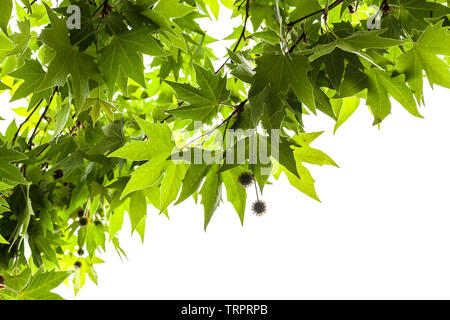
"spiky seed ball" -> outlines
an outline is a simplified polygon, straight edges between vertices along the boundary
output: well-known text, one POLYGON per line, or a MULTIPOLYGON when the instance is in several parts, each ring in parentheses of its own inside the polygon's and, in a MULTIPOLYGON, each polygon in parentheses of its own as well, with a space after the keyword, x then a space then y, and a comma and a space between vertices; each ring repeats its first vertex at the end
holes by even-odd
POLYGON ((0 276, 0 290, 4 289, 5 287, 6 289, 5 280, 4 278, 1 274, 0 276))
POLYGON ((89 221, 88 217, 84 216, 82 217, 80 217, 79 222, 80 226, 83 227, 87 226, 89 222, 89 221))
POLYGON ((262 216, 266 211, 267 207, 265 202, 261 200, 256 200, 252 205, 252 210, 254 214, 258 216, 262 216))
POLYGON ((54 180, 57 180, 63 177, 64 175, 63 170, 60 169, 56 170, 53 174, 53 176, 54 180))
POLYGON ((75 269, 80 269, 82 266, 82 262, 80 261, 76 261, 74 264, 75 269))
POLYGON ((253 175, 249 172, 244 172, 240 174, 238 178, 238 181, 242 188, 247 188, 252 185, 254 179, 253 175))
POLYGON ((77 253, 79 256, 83 256, 84 254, 84 250, 83 249, 79 249, 77 252, 77 253))

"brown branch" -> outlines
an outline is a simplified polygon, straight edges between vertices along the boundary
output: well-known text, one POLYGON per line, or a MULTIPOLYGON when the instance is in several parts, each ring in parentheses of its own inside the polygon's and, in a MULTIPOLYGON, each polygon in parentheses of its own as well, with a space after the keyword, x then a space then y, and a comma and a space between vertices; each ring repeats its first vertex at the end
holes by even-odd
POLYGON ((30 119, 39 107, 42 102, 45 99, 41 98, 38 103, 32 111, 25 120, 21 123, 14 136, 11 143, 12 147, 15 143, 16 139, 17 139, 21 129, 30 119))
POLYGON ((28 147, 30 150, 32 149, 33 141, 37 133, 38 128, 43 119, 46 115, 52 102, 54 97, 58 90, 58 86, 56 86, 53 91, 52 96, 51 96, 43 113, 39 119, 30 138, 28 143, 28 147))
POLYGON ((165 122, 174 116, 172 115, 168 115, 167 117, 160 121, 161 124, 165 122))
POLYGON ((288 51, 289 54, 291 54, 298 45, 302 39, 305 43, 306 39, 306 35, 304 31, 299 37, 296 42, 292 45, 288 51))
MULTIPOLYGON (((246 4, 245 8, 246 10, 243 28, 235 46, 233 50, 233 52, 236 52, 242 40, 245 39, 245 35, 248 21, 249 17, 250 1, 251 0, 246 0, 246 4)), ((225 61, 219 68, 216 72, 215 70, 215 74, 218 74, 223 67, 227 64, 230 59, 230 57, 228 57, 225 61)))
MULTIPOLYGON (((243 111, 245 105, 248 101, 248 99, 246 99, 240 103, 239 104, 234 106, 234 109, 227 118, 226 118, 219 124, 210 130, 198 137, 189 142, 179 149, 183 149, 194 142, 206 136, 208 136, 208 137, 218 129, 225 125, 228 127, 228 124, 233 116, 238 115, 243 111)), ((204 143, 206 140, 202 142, 204 143)))
MULTIPOLYGON (((294 25, 306 19, 316 15, 318 14, 325 13, 326 9, 327 8, 322 8, 324 9, 318 10, 298 19, 287 24, 288 29, 292 28, 294 25)), ((328 7, 328 11, 331 10, 336 7, 344 1, 345 0, 336 0, 336 1, 329 5, 328 7)))

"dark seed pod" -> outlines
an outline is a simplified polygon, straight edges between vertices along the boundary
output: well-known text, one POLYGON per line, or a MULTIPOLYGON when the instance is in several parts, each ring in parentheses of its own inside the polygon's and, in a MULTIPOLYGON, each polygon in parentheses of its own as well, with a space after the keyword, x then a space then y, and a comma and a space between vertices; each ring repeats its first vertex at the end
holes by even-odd
POLYGON ((349 14, 354 14, 355 13, 354 8, 352 4, 351 4, 347 7, 349 11, 349 14))
POLYGON ((102 222, 97 220, 93 223, 97 226, 102 226, 102 222))
POLYGON ((0 290, 4 289, 5 287, 6 289, 5 280, 4 278, 1 274, 0 276, 0 290))
POLYGON ((84 254, 84 250, 80 248, 77 252, 77 253, 79 256, 83 256, 84 254))
POLYGON ((80 261, 76 261, 74 264, 75 269, 80 269, 82 266, 82 262, 80 261))
POLYGON ((238 178, 238 182, 243 188, 247 188, 251 185, 252 185, 254 179, 253 175, 249 172, 244 172, 240 174, 238 178))
POLYGON ((56 180, 57 180, 63 177, 64 175, 63 171, 60 169, 56 170, 53 174, 53 178, 56 180))
POLYGON ((77 213, 78 217, 83 217, 84 215, 84 209, 79 209, 77 213))
POLYGON ((84 216, 82 217, 80 217, 79 222, 80 226, 83 227, 87 226, 89 222, 89 218, 84 216))
POLYGON ((388 0, 384 0, 382 4, 381 5, 381 9, 383 13, 384 14, 385 14, 389 13, 390 9, 390 7, 387 1, 388 0))
POLYGON ((253 213, 258 216, 262 216, 266 211, 267 207, 265 202, 261 200, 258 200, 253 203, 252 208, 253 213))

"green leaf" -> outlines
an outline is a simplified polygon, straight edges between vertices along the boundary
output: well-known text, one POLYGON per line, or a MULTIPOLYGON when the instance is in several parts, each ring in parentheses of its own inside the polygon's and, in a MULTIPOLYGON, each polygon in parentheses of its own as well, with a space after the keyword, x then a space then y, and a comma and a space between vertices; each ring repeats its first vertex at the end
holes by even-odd
POLYGON ((297 189, 311 198, 320 202, 320 200, 317 195, 314 184, 315 182, 307 168, 299 163, 297 165, 297 170, 301 178, 294 174, 289 170, 287 170, 284 166, 280 165, 280 171, 284 172, 290 184, 297 189))
POLYGON ((164 173, 164 177, 161 184, 160 205, 160 213, 164 212, 171 202, 175 201, 182 186, 182 181, 186 172, 187 168, 186 164, 182 163, 174 163, 173 161, 169 161, 164 173))
POLYGON ((392 78, 384 72, 374 68, 369 71, 369 84, 367 98, 367 102, 375 118, 373 125, 380 123, 391 111, 391 104, 389 99, 389 95, 398 101, 410 113, 418 117, 422 117, 419 113, 411 90, 405 84, 404 76, 402 75, 392 78))
MULTIPOLYGON (((11 88, 3 83, 3 82, 0 81, 0 91, 6 90, 10 90, 11 88)), ((3 118, 2 120, 4 120, 3 118)))
POLYGON ((127 184, 121 195, 121 199, 131 193, 136 191, 145 189, 152 186, 157 182, 166 166, 166 162, 165 159, 158 158, 154 158, 149 161, 143 165, 139 167, 131 174, 131 178, 127 184))
POLYGON ((42 90, 64 85, 69 74, 71 78, 71 88, 74 98, 75 109, 80 109, 83 105, 90 91, 89 84, 89 79, 98 79, 98 69, 93 57, 78 51, 72 46, 69 37, 66 23, 63 19, 59 19, 53 10, 44 3, 52 28, 45 29, 41 32, 40 39, 47 45, 56 51, 56 55, 50 64, 45 77, 39 88, 42 90))
POLYGON ((53 135, 53 137, 57 137, 64 129, 69 118, 70 112, 70 104, 68 103, 64 103, 59 111, 56 116, 55 123, 55 127, 53 135))
POLYGON ((277 95, 282 94, 286 94, 290 88, 294 91, 300 101, 304 104, 314 113, 316 109, 313 91, 313 87, 308 77, 308 72, 312 69, 306 57, 301 55, 297 55, 293 54, 289 56, 283 55, 276 55, 266 54, 257 60, 255 79, 250 91, 250 97, 254 97, 262 91, 269 83, 269 90, 277 95))
POLYGON ((114 120, 114 111, 118 109, 112 104, 107 101, 104 100, 99 98, 88 98, 85 103, 83 107, 83 110, 92 107, 90 113, 93 123, 95 124, 100 117, 101 115, 101 111, 103 111, 107 116, 110 120, 114 120))
POLYGON ((321 151, 307 146, 301 147, 295 147, 293 152, 296 163, 303 163, 305 162, 310 164, 321 165, 319 166, 326 165, 330 165, 338 167, 338 165, 327 155, 321 151))
POLYGON ((86 229, 86 247, 88 251, 91 258, 95 256, 96 250, 101 247, 104 251, 105 249, 105 243, 106 239, 105 234, 105 230, 102 224, 100 224, 94 223, 89 225, 86 229))
POLYGON ((179 204, 195 193, 199 188, 209 169, 211 165, 205 164, 191 164, 187 170, 182 182, 182 189, 179 197, 175 204, 179 204))
POLYGON ((11 163, 27 159, 25 155, 19 152, 12 149, 7 148, 6 144, 0 146, 0 182, 16 185, 17 184, 28 184, 27 179, 26 181, 19 170, 16 166, 11 165, 11 163))
POLYGON ((335 49, 335 50, 325 57, 324 61, 325 65, 325 69, 328 76, 332 84, 334 89, 339 93, 341 81, 342 81, 344 70, 344 62, 345 52, 339 49, 335 49))
POLYGON ((334 134, 338 128, 351 116, 358 107, 360 103, 359 99, 355 97, 347 97, 349 98, 344 98, 342 102, 336 110, 335 108, 335 112, 337 116, 337 120, 334 129, 334 134))
POLYGON ((166 17, 167 18, 178 18, 182 17, 186 15, 194 10, 194 8, 186 5, 182 3, 179 3, 179 0, 166 0, 164 1, 159 1, 158 3, 153 9, 155 12, 160 14, 166 17))
POLYGON ((386 30, 382 29, 383 30, 362 31, 358 31, 347 37, 343 38, 338 37, 333 41, 329 43, 321 45, 318 45, 310 51, 314 53, 309 58, 310 62, 324 55, 331 53, 335 48, 339 48, 345 51, 354 53, 362 57, 375 64, 369 56, 362 52, 362 50, 371 48, 376 49, 382 49, 401 45, 406 41, 380 37, 386 30))
POLYGON ((201 201, 204 207, 204 227, 205 231, 214 213, 218 207, 221 200, 222 186, 222 182, 218 171, 219 167, 218 165, 214 165, 211 169, 206 176, 204 183, 200 191, 200 194, 202 198, 201 201))
POLYGON ((29 280, 25 287, 19 292, 19 299, 24 300, 62 300, 62 298, 57 294, 50 292, 59 286, 71 273, 64 271, 45 271, 41 267, 29 280))
POLYGON ((9 37, 13 40, 15 46, 12 50, 8 52, 8 56, 17 55, 21 58, 25 56, 27 51, 29 48, 30 41, 32 36, 31 33, 31 22, 25 18, 25 21, 17 21, 17 23, 20 33, 15 33, 9 37))
POLYGON ((9 242, 5 240, 3 236, 0 235, 0 244, 9 244, 9 242))
POLYGON ((246 204, 247 194, 245 189, 241 187, 238 181, 238 176, 244 171, 238 167, 225 171, 220 174, 222 180, 225 186, 227 194, 227 200, 232 203, 233 206, 238 214, 238 215, 243 226, 246 204))
POLYGON ((129 215, 133 234, 136 230, 140 234, 142 241, 144 241, 145 223, 145 218, 147 214, 147 204, 145 194, 142 192, 136 192, 130 197, 130 201, 128 213, 129 215))
POLYGON ((172 154, 176 146, 173 140, 172 133, 167 124, 155 123, 150 122, 137 117, 135 118, 139 125, 143 130, 147 137, 148 141, 134 143, 127 145, 120 149, 112 153, 109 157, 116 157, 125 158, 131 160, 149 160, 155 158, 161 160, 165 159, 172 154))
POLYGON ((207 4, 209 7, 211 11, 216 19, 217 21, 219 14, 220 9, 220 5, 218 1, 219 0, 203 0, 205 4, 207 4))
POLYGON ((436 84, 450 89, 450 71, 447 63, 441 59, 436 55, 441 55, 450 56, 450 33, 448 27, 442 27, 442 21, 433 25, 429 25, 419 39, 414 45, 412 49, 399 56, 396 70, 400 73, 405 74, 406 80, 410 88, 413 90, 417 100, 421 102, 423 98, 423 71, 425 73, 431 86, 436 84))
POLYGON ((369 80, 367 75, 363 72, 362 72, 357 68, 350 64, 348 64, 346 68, 340 88, 340 91, 332 98, 339 98, 350 97, 354 96, 369 86, 369 80))
POLYGON ((10 76, 16 78, 23 79, 24 81, 14 93, 10 101, 16 101, 16 100, 28 97, 30 94, 34 94, 39 91, 42 83, 45 77, 45 72, 42 67, 39 61, 35 60, 25 59, 24 65, 10 74, 10 76))
POLYGON ((122 227, 124 219, 124 215, 125 211, 123 208, 123 204, 111 214, 109 221, 109 238, 111 242, 112 240, 117 233, 118 232, 119 232, 122 227))
POLYGON ((230 93, 226 87, 226 78, 222 78, 219 73, 216 75, 209 71, 198 65, 193 65, 196 73, 196 79, 199 86, 198 89, 188 84, 183 84, 169 81, 165 81, 175 90, 178 99, 188 103, 195 108, 210 106, 216 106, 225 102, 228 100, 230 93))
POLYGON ((283 137, 280 137, 279 150, 279 159, 275 159, 287 170, 291 172, 291 173, 299 178, 301 178, 301 177, 297 171, 296 162, 293 154, 293 150, 292 147, 296 145, 291 141, 283 137))
POLYGON ((0 12, 0 29, 6 34, 8 34, 8 25, 12 12, 13 4, 12 0, 3 0, 2 3, 2 9, 0 12))
POLYGON ((238 53, 234 52, 229 49, 227 49, 228 53, 234 64, 230 64, 229 66, 231 70, 231 74, 243 81, 249 83, 253 82, 253 77, 255 73, 253 69, 254 67, 244 56, 238 53))
POLYGON ((142 54, 153 56, 167 56, 166 52, 161 47, 155 38, 149 35, 155 30, 144 26, 141 26, 125 32, 114 35, 109 45, 102 49, 99 67, 109 88, 110 92, 114 92, 114 88, 119 75, 119 71, 122 70, 126 76, 132 79, 143 87, 146 87, 146 82, 144 76, 144 67, 142 54))
POLYGON ((29 0, 20 0, 23 4, 27 8, 28 12, 32 13, 32 6, 29 0))
POLYGON ((439 18, 445 15, 450 14, 450 8, 444 5, 434 2, 423 0, 396 0, 395 3, 399 5, 395 6, 392 6, 393 14, 398 15, 398 19, 402 27, 406 29, 410 34, 415 30, 425 30, 428 26, 427 18, 439 18))
POLYGON ((291 138, 297 145, 302 146, 308 146, 320 136, 323 134, 323 130, 319 132, 301 133, 296 135, 291 138))
POLYGON ((216 115, 217 111, 217 107, 211 107, 211 105, 201 106, 197 106, 189 105, 187 106, 182 106, 177 108, 165 110, 164 111, 169 114, 174 116, 179 119, 189 119, 195 121, 203 121, 207 122, 216 115))

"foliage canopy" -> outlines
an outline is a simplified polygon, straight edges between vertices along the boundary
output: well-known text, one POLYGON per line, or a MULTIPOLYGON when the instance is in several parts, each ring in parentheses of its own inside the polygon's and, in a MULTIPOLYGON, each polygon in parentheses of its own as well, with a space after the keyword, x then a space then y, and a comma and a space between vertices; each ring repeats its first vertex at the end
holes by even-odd
MULTIPOLYGON (((418 107, 424 104, 423 81, 426 76, 430 84, 450 88, 450 56, 449 9, 446 0, 334 0, 68 0, 60 1, 0 0, 0 90, 23 105, 13 111, 24 120, 11 122, 4 135, 0 133, 0 272, 4 285, 0 283, 0 299, 61 299, 51 291, 71 275, 76 293, 88 277, 96 283, 95 264, 103 262, 98 256, 108 240, 124 256, 117 234, 128 214, 133 231, 144 237, 148 204, 161 214, 169 215, 170 207, 192 197, 203 206, 206 228, 223 198, 231 202, 243 224, 247 197, 241 181, 251 182, 241 173, 250 172, 260 194, 271 175, 276 179, 284 172, 293 186, 317 201, 314 180, 305 165, 337 165, 327 154, 309 145, 322 133, 308 133, 302 116, 310 113, 336 120, 335 130, 349 118, 363 99, 378 126, 391 113, 391 97, 414 116, 421 117, 418 107), (272 130, 280 130, 277 158, 251 160, 248 153, 242 163, 215 163, 172 160, 173 152, 199 152, 205 158, 227 153, 241 143, 248 149, 254 136, 271 136, 272 130), (216 41, 198 23, 200 18, 216 19, 224 5, 243 21, 226 39, 232 42, 226 57, 216 57, 209 45, 216 41), (229 129, 251 130, 237 142, 222 135, 229 129)), ((265 210, 265 203, 254 203, 253 208, 258 215, 265 210)), ((274 149, 273 141, 266 147, 274 149)))

